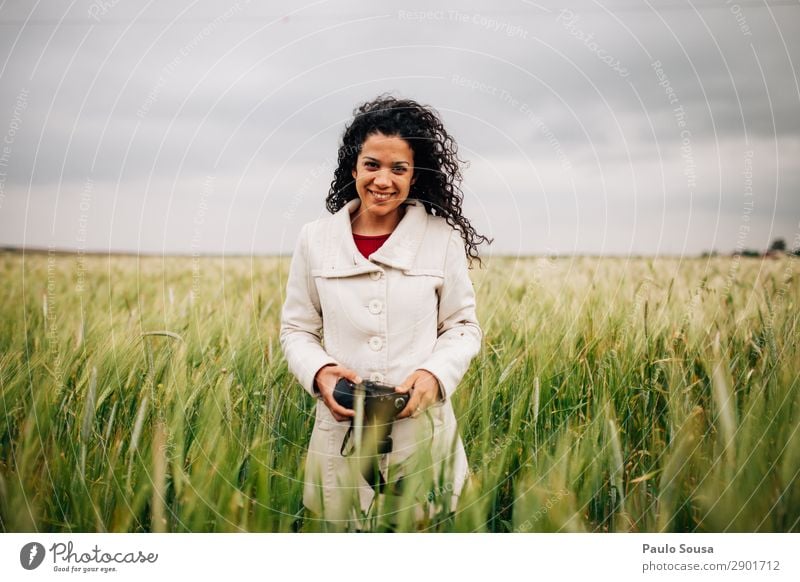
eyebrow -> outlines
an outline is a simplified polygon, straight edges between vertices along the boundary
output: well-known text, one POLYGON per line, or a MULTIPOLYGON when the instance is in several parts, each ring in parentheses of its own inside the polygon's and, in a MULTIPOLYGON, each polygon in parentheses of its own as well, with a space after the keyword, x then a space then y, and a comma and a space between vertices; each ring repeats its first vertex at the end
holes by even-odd
MULTIPOLYGON (((410 162, 403 160, 399 161, 397 161, 393 162, 393 165, 397 165, 401 164, 410 165, 410 162)), ((364 159, 372 161, 379 162, 379 160, 370 156, 364 156, 364 159)))

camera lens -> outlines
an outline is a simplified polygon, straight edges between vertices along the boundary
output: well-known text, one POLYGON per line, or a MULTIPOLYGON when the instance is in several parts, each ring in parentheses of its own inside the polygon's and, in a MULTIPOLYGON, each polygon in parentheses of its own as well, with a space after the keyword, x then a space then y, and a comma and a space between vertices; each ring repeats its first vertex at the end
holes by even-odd
POLYGON ((399 398, 396 398, 394 403, 395 407, 397 410, 401 410, 405 406, 405 402, 402 397, 397 397, 399 398))

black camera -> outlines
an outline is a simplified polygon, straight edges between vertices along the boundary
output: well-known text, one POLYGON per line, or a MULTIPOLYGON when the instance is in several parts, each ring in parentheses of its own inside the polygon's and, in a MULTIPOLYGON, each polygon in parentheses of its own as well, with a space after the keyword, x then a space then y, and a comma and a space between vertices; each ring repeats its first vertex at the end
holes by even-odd
MULTIPOLYGON (((363 388, 364 398, 364 424, 367 425, 376 422, 380 424, 390 423, 406 406, 410 397, 409 393, 397 393, 394 386, 373 381, 367 380, 357 386, 363 388)), ((336 402, 342 407, 354 410, 357 385, 344 378, 340 378, 335 386, 333 395, 336 402)))
MULTIPOLYGON (((365 381, 360 384, 355 384, 341 377, 335 386, 333 395, 336 402, 341 406, 348 409, 357 410, 357 399, 363 398, 362 413, 351 420, 351 426, 342 444, 341 451, 342 456, 350 456, 345 451, 352 435, 360 438, 360 442, 354 443, 361 452, 360 469, 365 480, 378 492, 382 492, 386 485, 379 468, 378 457, 392 451, 391 429, 393 420, 406 406, 410 398, 410 393, 396 393, 394 386, 372 381, 365 381)), ((394 487, 399 487, 399 483, 395 483, 394 487)))

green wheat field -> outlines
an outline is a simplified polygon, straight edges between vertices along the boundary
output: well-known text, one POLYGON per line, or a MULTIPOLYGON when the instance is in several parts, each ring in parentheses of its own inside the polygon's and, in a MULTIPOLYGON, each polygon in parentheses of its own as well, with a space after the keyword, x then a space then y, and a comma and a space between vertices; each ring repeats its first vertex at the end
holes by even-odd
MULTIPOLYGON (((443 511, 414 527, 428 531, 552 532, 800 532, 800 263, 796 258, 760 259, 717 257, 706 259, 543 258, 492 258, 483 269, 472 269, 485 342, 453 399, 472 472, 455 514, 443 511)), ((3 532, 157 532, 319 531, 320 525, 301 513, 304 454, 313 424, 313 402, 289 373, 278 343, 279 319, 289 258, 117 257, 5 252, 0 257, 0 525, 3 532)), ((441 495, 428 497, 434 511, 441 495)))

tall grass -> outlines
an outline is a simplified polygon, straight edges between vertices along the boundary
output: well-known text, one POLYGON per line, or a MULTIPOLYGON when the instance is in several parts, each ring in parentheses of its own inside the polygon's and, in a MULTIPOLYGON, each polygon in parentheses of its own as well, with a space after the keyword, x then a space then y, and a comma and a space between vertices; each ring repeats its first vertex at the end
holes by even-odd
MULTIPOLYGON (((446 483, 431 484, 433 518, 420 522, 402 518, 399 527, 439 531, 800 531, 799 266, 790 258, 773 261, 728 259, 494 259, 485 270, 472 272, 486 342, 453 399, 472 471, 455 514, 449 515, 441 494, 446 483)), ((322 527, 310 519, 298 520, 303 488, 303 460, 313 422, 312 403, 288 372, 276 340, 288 259, 103 258, 5 253, 0 260, 0 529, 9 531, 311 531, 322 527)))

